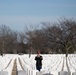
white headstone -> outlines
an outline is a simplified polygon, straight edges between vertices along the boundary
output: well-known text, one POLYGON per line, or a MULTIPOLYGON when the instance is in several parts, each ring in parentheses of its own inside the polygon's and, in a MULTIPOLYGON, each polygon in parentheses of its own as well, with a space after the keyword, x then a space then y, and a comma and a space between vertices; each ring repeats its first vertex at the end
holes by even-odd
POLYGON ((26 75, 26 72, 22 70, 18 71, 17 70, 18 75, 26 75))
POLYGON ((6 71, 2 71, 1 70, 0 75, 8 75, 8 72, 6 71))
POLYGON ((60 71, 59 73, 58 71, 58 75, 71 75, 71 72, 64 71, 60 71))
POLYGON ((42 74, 45 75, 52 75, 54 74, 44 73, 46 74, 42 74))
POLYGON ((73 72, 72 75, 76 75, 76 72, 73 72))

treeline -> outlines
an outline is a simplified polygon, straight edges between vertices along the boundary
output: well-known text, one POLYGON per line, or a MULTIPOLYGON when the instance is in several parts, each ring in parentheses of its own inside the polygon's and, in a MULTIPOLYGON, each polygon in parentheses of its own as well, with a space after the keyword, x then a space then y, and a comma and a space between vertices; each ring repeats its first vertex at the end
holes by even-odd
POLYGON ((28 30, 27 26, 23 32, 19 32, 11 30, 10 28, 5 25, 0 25, 0 54, 7 53, 36 53, 37 50, 40 50, 42 54, 43 53, 66 53, 66 54, 70 53, 74 53, 76 50, 76 21, 74 19, 70 19, 60 18, 62 19, 57 21, 59 22, 50 23, 49 21, 49 23, 45 22, 43 22, 40 24, 44 26, 40 29, 37 29, 38 26, 34 28, 32 29, 34 30, 28 30))

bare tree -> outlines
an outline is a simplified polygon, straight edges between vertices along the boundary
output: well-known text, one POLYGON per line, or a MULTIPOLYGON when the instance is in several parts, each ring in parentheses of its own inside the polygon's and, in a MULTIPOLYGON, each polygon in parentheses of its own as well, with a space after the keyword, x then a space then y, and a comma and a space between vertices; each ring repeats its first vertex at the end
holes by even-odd
POLYGON ((56 53, 65 53, 67 57, 68 53, 74 53, 75 47, 76 49, 76 44, 74 40, 76 40, 75 38, 76 36, 76 22, 74 20, 70 19, 62 19, 62 20, 53 24, 48 23, 44 23, 42 24, 46 26, 46 27, 40 30, 37 30, 28 32, 28 39, 27 37, 28 42, 32 42, 32 47, 35 49, 41 49, 43 51, 47 51, 45 50, 49 48, 49 49, 48 53, 51 49, 51 52, 56 53))
POLYGON ((36 29, 37 31, 38 25, 33 25, 35 26, 31 25, 28 27, 26 24, 25 26, 25 32, 24 30, 25 38, 26 42, 27 40, 28 51, 27 52, 29 53, 29 57, 32 55, 30 54, 34 52, 33 49, 33 43, 32 38, 36 37, 35 36, 34 33, 36 29))
POLYGON ((9 53, 7 52, 11 53, 13 53, 11 52, 15 49, 13 49, 15 44, 17 41, 17 36, 16 32, 13 32, 10 28, 5 25, 1 25, 0 28, 0 44, 1 54, 5 53, 9 53))

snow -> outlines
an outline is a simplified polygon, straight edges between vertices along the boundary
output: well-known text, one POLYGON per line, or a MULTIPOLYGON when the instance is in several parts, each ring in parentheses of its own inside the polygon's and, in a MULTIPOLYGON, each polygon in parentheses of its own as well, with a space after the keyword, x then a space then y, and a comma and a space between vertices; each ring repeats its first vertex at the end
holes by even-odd
POLYGON ((6 74, 11 75, 12 73, 14 62, 15 58, 16 59, 17 67, 18 75, 22 75, 20 74, 24 75, 26 72, 26 75, 57 75, 61 74, 65 75, 66 73, 64 72, 70 73, 71 71, 71 75, 75 73, 76 73, 76 54, 69 54, 67 58, 67 61, 66 60, 65 54, 41 54, 43 57, 42 63, 42 67, 41 72, 38 72, 36 69, 35 63, 36 64, 35 58, 36 54, 32 54, 30 58, 29 59, 29 55, 27 54, 20 55, 16 54, 5 54, 4 56, 0 56, 0 75, 3 75, 1 74, 5 73, 5 75, 8 75, 6 74), (68 67, 66 63, 66 61, 68 64, 68 67))

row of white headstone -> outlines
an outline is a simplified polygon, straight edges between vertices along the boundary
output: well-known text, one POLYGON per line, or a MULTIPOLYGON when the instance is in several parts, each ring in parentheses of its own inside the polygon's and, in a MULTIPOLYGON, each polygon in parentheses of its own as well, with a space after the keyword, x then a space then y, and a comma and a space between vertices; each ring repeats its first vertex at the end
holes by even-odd
POLYGON ((20 55, 22 56, 18 55, 12 55, 8 54, 2 57, 0 55, 0 61, 1 59, 0 63, 1 67, 0 66, 1 71, 0 69, 0 75, 11 75, 14 63, 15 58, 16 59, 17 67, 17 75, 76 75, 76 74, 75 70, 71 70, 76 68, 75 64, 76 66, 75 60, 76 62, 76 55, 72 55, 74 54, 68 56, 67 61, 68 59, 68 64, 70 71, 71 72, 68 72, 66 64, 66 60, 65 55, 42 55, 43 57, 43 62, 42 60, 43 66, 41 70, 41 72, 38 72, 35 67, 35 65, 36 61, 34 59, 36 55, 32 55, 29 59, 29 55, 20 55), (24 69, 23 70, 19 62, 18 58, 20 58, 22 65, 24 69), (11 59, 12 59, 11 63, 8 65, 8 63, 9 63, 11 59), (7 65, 9 66, 5 69, 5 68, 7 65), (64 65, 63 63, 64 60, 64 65))

